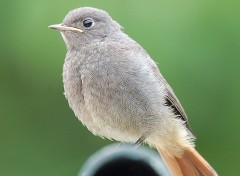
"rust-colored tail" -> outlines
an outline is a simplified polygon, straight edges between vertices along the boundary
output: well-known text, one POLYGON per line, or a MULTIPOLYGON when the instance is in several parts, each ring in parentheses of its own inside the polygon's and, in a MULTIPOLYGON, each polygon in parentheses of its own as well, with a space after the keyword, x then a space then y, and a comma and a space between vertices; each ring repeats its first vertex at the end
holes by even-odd
POLYGON ((163 158, 174 176, 217 176, 217 174, 215 171, 201 155, 193 148, 189 148, 187 149, 186 149, 181 157, 171 156, 166 152, 160 149, 157 149, 160 154, 163 158))

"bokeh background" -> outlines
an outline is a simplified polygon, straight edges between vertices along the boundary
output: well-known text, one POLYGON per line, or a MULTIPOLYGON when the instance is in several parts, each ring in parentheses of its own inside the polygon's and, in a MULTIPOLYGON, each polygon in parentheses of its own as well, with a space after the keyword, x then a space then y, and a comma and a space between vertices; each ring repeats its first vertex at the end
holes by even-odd
POLYGON ((66 51, 64 43, 59 33, 48 29, 48 25, 61 22, 69 10, 83 6, 91 6, 104 9, 125 28, 125 32, 141 44, 161 67, 161 71, 175 91, 189 117, 191 125, 198 138, 196 144, 199 151, 213 166, 222 175, 235 175, 239 174, 240 152, 240 120, 239 116, 240 82, 239 78, 240 64, 240 1, 192 0, 153 1, 123 0, 85 0, 51 1, 47 0, 37 1, 24 0, 18 1, 1 1, 0 53, 0 176, 75 176, 84 162, 89 156, 100 148, 112 142, 92 135, 74 116, 63 95, 62 75, 62 67, 66 51))

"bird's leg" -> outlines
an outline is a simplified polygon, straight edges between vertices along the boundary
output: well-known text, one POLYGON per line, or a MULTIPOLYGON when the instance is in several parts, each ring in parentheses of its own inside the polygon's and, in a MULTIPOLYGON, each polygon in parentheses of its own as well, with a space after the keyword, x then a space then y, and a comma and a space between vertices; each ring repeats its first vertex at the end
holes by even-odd
POLYGON ((135 143, 135 147, 137 148, 142 144, 145 139, 145 138, 140 137, 135 143))
POLYGON ((135 143, 135 147, 138 148, 140 145, 141 147, 141 145, 144 141, 149 135, 149 133, 147 132, 143 134, 135 143))

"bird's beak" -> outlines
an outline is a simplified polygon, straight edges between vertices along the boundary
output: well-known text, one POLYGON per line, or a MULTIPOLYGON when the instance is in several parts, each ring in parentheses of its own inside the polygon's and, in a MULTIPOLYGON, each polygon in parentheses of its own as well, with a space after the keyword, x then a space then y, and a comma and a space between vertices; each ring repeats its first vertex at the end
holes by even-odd
POLYGON ((84 32, 80 29, 72 27, 69 27, 63 24, 57 24, 48 26, 50 29, 61 31, 69 31, 82 32, 80 33, 84 32))

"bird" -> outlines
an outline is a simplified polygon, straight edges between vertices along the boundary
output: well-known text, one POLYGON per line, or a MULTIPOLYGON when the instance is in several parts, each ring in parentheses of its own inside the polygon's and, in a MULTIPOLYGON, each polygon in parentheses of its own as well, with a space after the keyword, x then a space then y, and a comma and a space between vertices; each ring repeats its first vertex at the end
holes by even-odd
POLYGON ((138 145, 146 143, 157 150, 174 176, 195 176, 199 175, 208 176, 217 176, 216 172, 210 164, 199 154, 195 148, 195 137, 189 124, 187 116, 183 108, 173 90, 161 74, 156 63, 144 49, 134 40, 124 33, 123 27, 110 16, 106 11, 92 7, 80 7, 69 12, 60 24, 50 25, 49 28, 60 31, 67 48, 67 52, 64 63, 63 70, 63 74, 64 94, 71 108, 76 116, 89 131, 98 136, 122 142, 134 143, 138 145))

